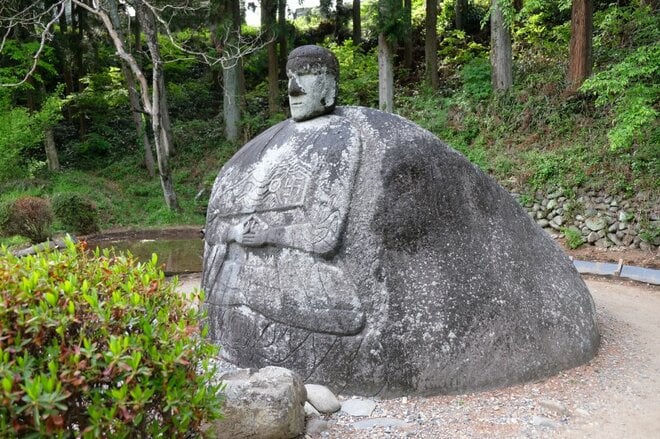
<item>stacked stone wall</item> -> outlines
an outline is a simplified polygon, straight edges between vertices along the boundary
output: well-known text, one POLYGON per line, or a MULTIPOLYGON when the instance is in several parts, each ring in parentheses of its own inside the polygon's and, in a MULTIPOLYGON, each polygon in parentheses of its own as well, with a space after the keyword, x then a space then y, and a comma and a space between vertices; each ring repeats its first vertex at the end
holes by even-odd
POLYGON ((581 236, 584 244, 604 248, 614 247, 657 251, 660 244, 660 199, 656 196, 643 193, 630 197, 613 196, 601 191, 579 191, 575 196, 567 197, 566 191, 560 188, 552 191, 536 191, 533 197, 516 193, 512 194, 536 222, 554 238, 563 238, 571 229, 573 236, 581 236))

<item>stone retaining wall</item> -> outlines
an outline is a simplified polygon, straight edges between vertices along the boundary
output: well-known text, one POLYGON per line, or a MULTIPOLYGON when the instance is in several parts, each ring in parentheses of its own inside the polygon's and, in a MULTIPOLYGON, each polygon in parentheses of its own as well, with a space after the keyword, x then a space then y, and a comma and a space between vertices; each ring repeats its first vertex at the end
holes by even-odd
POLYGON ((533 219, 554 238, 564 237, 567 233, 576 237, 580 235, 585 245, 592 245, 603 248, 620 247, 650 251, 656 251, 660 243, 660 201, 658 197, 645 193, 629 198, 615 197, 602 192, 592 191, 581 191, 573 197, 567 198, 563 189, 559 189, 546 193, 538 190, 533 197, 512 193, 533 219))

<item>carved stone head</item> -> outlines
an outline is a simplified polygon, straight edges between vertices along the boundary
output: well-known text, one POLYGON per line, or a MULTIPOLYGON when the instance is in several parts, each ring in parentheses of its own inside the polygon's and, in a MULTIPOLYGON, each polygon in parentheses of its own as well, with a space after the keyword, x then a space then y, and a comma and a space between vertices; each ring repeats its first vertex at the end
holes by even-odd
POLYGON ((331 51, 315 45, 306 45, 294 49, 289 55, 286 67, 287 75, 289 79, 288 88, 289 100, 292 118, 296 121, 304 121, 325 114, 333 112, 335 108, 338 86, 339 67, 337 59, 331 51))

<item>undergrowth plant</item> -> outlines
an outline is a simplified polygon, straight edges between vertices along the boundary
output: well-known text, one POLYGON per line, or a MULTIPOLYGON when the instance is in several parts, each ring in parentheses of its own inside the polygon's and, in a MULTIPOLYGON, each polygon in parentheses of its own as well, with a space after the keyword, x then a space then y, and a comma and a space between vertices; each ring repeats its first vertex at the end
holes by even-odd
POLYGON ((567 246, 572 249, 575 249, 581 246, 585 241, 580 231, 574 228, 567 227, 569 228, 563 228, 562 231, 564 234, 567 246))
POLYGON ((214 381, 214 370, 209 367, 209 359, 217 353, 217 348, 205 340, 205 330, 200 331, 201 312, 195 304, 202 299, 200 291, 185 295, 176 291, 176 282, 169 282, 159 268, 155 255, 149 263, 139 263, 129 254, 114 254, 107 250, 90 252, 68 239, 63 251, 46 251, 22 258, 15 257, 5 249, 0 249, 0 425, 0 437, 159 437, 166 438, 199 436, 203 423, 221 416, 221 385, 214 381))
POLYGON ((53 214, 50 202, 46 199, 38 197, 27 196, 21 197, 7 204, 0 205, 0 232, 5 235, 9 236, 14 235, 19 235, 29 239, 33 243, 44 241, 51 236, 51 227, 53 219, 53 214))
POLYGON ((98 211, 96 205, 86 197, 77 193, 71 192, 58 194, 52 199, 53 209, 56 217, 66 229, 67 231, 85 234, 95 233, 99 231, 99 226, 98 211))

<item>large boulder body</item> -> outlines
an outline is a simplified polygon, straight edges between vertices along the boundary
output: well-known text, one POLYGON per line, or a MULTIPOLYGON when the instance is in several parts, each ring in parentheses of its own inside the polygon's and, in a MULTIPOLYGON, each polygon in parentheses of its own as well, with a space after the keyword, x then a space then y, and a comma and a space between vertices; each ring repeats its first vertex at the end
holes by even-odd
POLYGON ((306 381, 325 384, 336 392, 387 397, 408 394, 456 393, 512 384, 549 375, 586 362, 595 355, 599 341, 593 299, 569 259, 504 189, 462 156, 427 131, 399 116, 361 107, 339 107, 330 115, 299 123, 283 121, 245 145, 221 171, 213 188, 207 220, 203 283, 213 339, 222 344, 224 357, 242 367, 284 366, 299 372, 306 381), (270 230, 263 246, 250 246, 225 239, 228 228, 244 220, 270 230), (298 195, 295 202, 278 192, 281 186, 298 195), (288 170, 288 180, 282 178, 281 164, 288 170))

